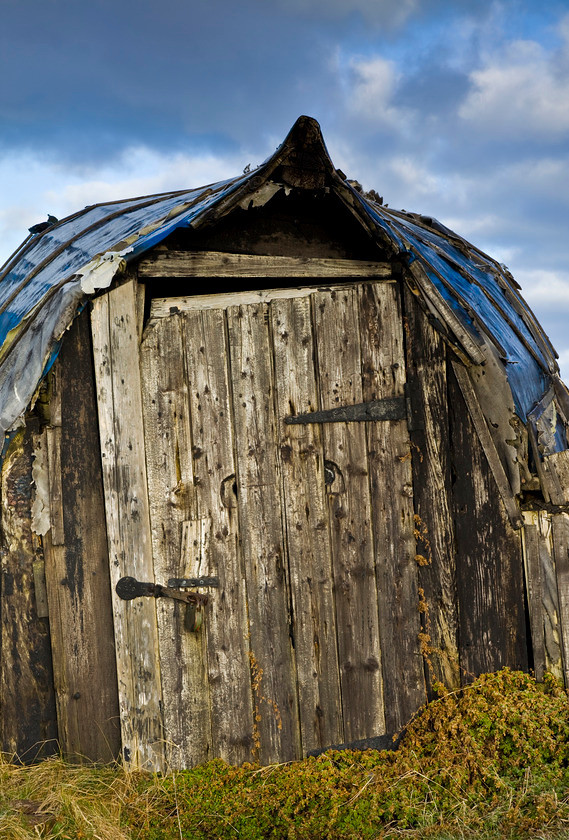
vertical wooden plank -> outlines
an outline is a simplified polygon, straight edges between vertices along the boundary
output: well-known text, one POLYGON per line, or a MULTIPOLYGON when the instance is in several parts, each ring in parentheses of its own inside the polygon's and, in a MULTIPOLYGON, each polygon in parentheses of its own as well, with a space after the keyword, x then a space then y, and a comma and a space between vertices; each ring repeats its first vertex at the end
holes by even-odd
POLYGON ((406 286, 405 293, 407 368, 408 385, 414 423, 410 435, 412 446, 413 492, 418 538, 419 583, 423 590, 428 611, 425 629, 430 636, 432 675, 427 668, 426 676, 429 684, 432 676, 450 689, 460 686, 456 576, 456 550, 452 510, 449 423, 447 393, 446 346, 442 337, 431 325, 410 291, 406 286))
POLYGON ((569 685, 569 515, 565 513, 560 513, 552 515, 553 546, 554 550, 559 609, 560 631, 564 681, 567 689, 569 685))
POLYGON ((539 512, 524 512, 524 526, 522 534, 522 540, 524 555, 524 566, 527 584, 526 588, 531 631, 531 637, 533 657, 533 669, 537 680, 542 680, 546 666, 544 627, 543 589, 542 580, 540 550, 540 536, 537 521, 539 516, 539 512))
MULTIPOLYGON (((61 472, 61 424, 46 429, 46 437, 48 460, 49 486, 49 499, 51 530, 51 543, 55 546, 60 546, 64 544, 63 506, 61 472)), ((59 403, 61 397, 58 393, 56 398, 59 403)), ((51 381, 55 382, 55 372, 51 381)))
POLYGON ((513 529, 453 371, 448 368, 449 397, 453 467, 454 471, 453 498, 457 554, 457 583, 459 622, 459 648, 461 671, 464 679, 469 680, 481 673, 495 671, 503 667, 526 670, 528 666, 523 588, 523 574, 520 532, 513 529))
POLYGON ((538 530, 540 566, 540 571, 542 586, 545 656, 546 670, 552 673, 558 679, 563 679, 563 667, 560 630, 559 607, 553 541, 552 515, 545 511, 536 511, 536 526, 538 530))
MULTIPOLYGON (((369 462, 375 561, 377 573, 380 631, 383 665, 385 717, 387 731, 394 732, 407 723, 426 698, 424 674, 419 635, 421 631, 419 604, 417 553, 414 534, 417 529, 414 518, 412 468, 409 433, 406 420, 366 423, 369 462)), ((364 401, 404 395, 406 374, 400 294, 396 284, 367 284, 357 287, 362 353, 363 386, 362 395, 364 401)))
MULTIPOLYGON (((336 599, 336 614, 345 739, 349 742, 385 732, 377 595, 365 426, 359 423, 332 423, 323 426, 324 449, 332 482, 328 485, 329 514, 336 599)), ((359 339, 358 309, 355 290, 347 288, 336 291, 315 293, 313 298, 318 357, 320 402, 322 410, 362 401, 362 372, 359 339)))
POLYGON ((41 555, 41 546, 31 531, 32 453, 31 429, 27 426, 18 431, 11 441, 2 465, 1 482, 1 518, 2 532, 1 577, 0 739, 1 750, 24 762, 30 762, 57 752, 57 728, 52 668, 49 624, 46 618, 38 618, 35 602, 33 564, 41 555))
POLYGON ((46 578, 52 639, 54 678, 56 687, 60 748, 68 758, 104 762, 115 760, 120 750, 120 733, 109 569, 99 439, 95 420, 97 416, 91 344, 88 315, 86 310, 75 322, 68 334, 52 374, 51 427, 46 430, 48 442, 51 529, 44 537, 46 560, 46 578))
MULTIPOLYGON (((184 373, 184 358, 180 317, 173 316, 148 323, 141 349, 141 361, 148 478, 155 576, 158 583, 166 584, 169 577, 183 577, 187 573, 180 565, 183 523, 196 516, 192 459, 192 446, 187 389, 184 373)), ((206 673, 205 639, 203 632, 189 633, 184 628, 184 605, 167 599, 159 599, 157 606, 167 759, 168 768, 175 769, 193 766, 212 758, 212 740, 209 692, 206 673)))
POLYGON ((152 547, 147 488, 134 282, 129 282, 94 300, 92 315, 92 327, 103 474, 113 605, 123 756, 127 767, 162 770, 164 763, 161 689, 155 599, 142 598, 124 602, 114 592, 115 583, 126 574, 143 581, 153 579, 152 547))
MULTIPOLYGON (((249 655, 249 633, 244 570, 240 553, 239 523, 236 492, 236 477, 228 365, 229 359, 224 312, 219 310, 188 313, 184 319, 184 337, 191 417, 195 484, 196 513, 199 522, 209 522, 211 530, 204 574, 219 577, 220 588, 210 590, 211 601, 206 610, 204 631, 207 639, 207 665, 211 705, 213 753, 231 763, 239 764, 253 758, 253 707, 249 655)), ((195 547, 182 574, 197 575, 197 567, 191 565, 198 555, 195 547)))
POLYGON ((231 362, 239 516, 247 589, 250 629, 250 652, 259 756, 262 763, 291 760, 300 756, 300 743, 295 666, 290 638, 290 620, 281 514, 282 510, 281 481, 277 464, 273 384, 267 305, 229 307, 227 312, 231 362))
POLYGON ((333 577, 325 484, 324 460, 320 428, 316 425, 285 425, 284 418, 292 413, 308 411, 318 406, 314 360, 314 347, 310 301, 307 297, 273 302, 271 308, 275 364, 276 398, 280 455, 293 613, 293 631, 299 687, 299 704, 303 753, 344 741, 338 662, 333 577))

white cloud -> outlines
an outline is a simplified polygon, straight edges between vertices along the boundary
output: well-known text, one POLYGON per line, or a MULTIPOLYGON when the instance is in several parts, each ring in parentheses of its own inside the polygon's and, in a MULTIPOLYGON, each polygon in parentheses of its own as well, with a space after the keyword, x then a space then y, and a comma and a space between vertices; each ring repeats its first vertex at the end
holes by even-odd
POLYGON ((393 129, 403 133, 409 129, 412 113, 409 109, 398 107, 393 102, 401 76, 394 63, 379 56, 368 58, 351 58, 348 64, 344 82, 346 109, 363 124, 393 129))
POLYGON ((569 309, 569 272, 564 272, 541 269, 519 269, 516 278, 522 287, 524 296, 532 308, 537 306, 542 310, 554 308, 569 309))
POLYGON ((62 218, 91 204, 173 190, 196 187, 237 175, 241 172, 245 163, 257 164, 257 158, 244 152, 228 155, 209 154, 195 157, 179 154, 175 156, 160 154, 143 146, 126 150, 116 162, 101 166, 94 179, 91 169, 78 170, 25 154, 5 155, 0 161, 0 181, 3 185, 3 198, 0 213, 0 264, 14 251, 26 237, 30 226, 46 219, 48 213, 62 218))
POLYGON ((465 121, 494 136, 504 135, 521 139, 559 137, 569 133, 569 16, 561 21, 558 31, 563 40, 563 46, 557 51, 547 51, 537 41, 521 40, 510 42, 485 57, 483 66, 470 72, 471 88, 459 110, 459 116, 465 121))

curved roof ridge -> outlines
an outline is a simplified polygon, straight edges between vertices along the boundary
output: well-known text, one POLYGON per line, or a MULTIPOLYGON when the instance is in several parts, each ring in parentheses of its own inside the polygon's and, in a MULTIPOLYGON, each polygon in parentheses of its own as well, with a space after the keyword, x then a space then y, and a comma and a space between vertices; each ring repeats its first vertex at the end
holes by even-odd
POLYGON ((278 149, 254 171, 195 189, 169 191, 90 205, 25 240, 5 263, 0 274, 0 428, 11 429, 31 401, 37 385, 54 359, 60 338, 90 294, 109 286, 118 271, 181 227, 198 226, 228 212, 265 185, 278 168, 278 178, 290 187, 327 187, 335 191, 383 246, 407 265, 426 302, 458 350, 477 364, 485 361, 489 346, 502 364, 520 417, 524 420, 559 376, 555 351, 506 268, 432 217, 391 209, 366 197, 333 166, 317 122, 309 117, 300 117, 278 149), (21 359, 25 357, 27 368, 23 376, 21 359))

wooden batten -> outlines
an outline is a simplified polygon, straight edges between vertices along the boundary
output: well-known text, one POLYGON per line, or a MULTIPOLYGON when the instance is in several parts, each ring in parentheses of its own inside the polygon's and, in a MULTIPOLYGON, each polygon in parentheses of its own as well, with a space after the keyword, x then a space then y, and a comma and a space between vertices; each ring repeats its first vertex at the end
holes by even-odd
MULTIPOLYGON (((324 451, 334 473, 334 480, 329 486, 328 500, 332 563, 336 593, 336 621, 338 629, 338 650, 345 738, 348 743, 363 738, 371 731, 381 733, 385 731, 385 722, 378 600, 372 524, 370 485, 367 464, 367 444, 364 424, 325 424, 322 430, 324 451)), ((353 374, 362 370, 361 349, 359 339, 359 305, 357 288, 349 288, 335 294, 321 292, 315 293, 313 307, 319 365, 319 390, 320 408, 325 409, 348 402, 361 402, 363 398, 361 378, 353 374)))
POLYGON ((274 407, 270 336, 265 306, 261 305, 229 307, 227 311, 228 339, 231 347, 230 376, 233 399, 233 419, 235 425, 239 516, 249 615, 251 669, 260 760, 264 763, 294 759, 301 756, 301 744, 294 655, 290 637, 282 629, 289 626, 289 596, 287 584, 286 557, 280 496, 281 483, 276 443, 276 421, 274 407))
MULTIPOLYGON (((113 589, 122 576, 130 575, 142 581, 153 581, 152 543, 147 485, 137 323, 136 292, 133 280, 94 300, 91 320, 96 384, 111 581, 113 589)), ((113 592, 113 608, 123 754, 126 767, 164 769, 164 744, 160 671, 155 599, 141 598, 125 603, 113 592)))
POLYGON ((453 368, 448 370, 450 427, 452 444, 452 463, 455 480, 452 488, 453 510, 456 539, 456 567, 460 665, 463 679, 469 680, 478 674, 497 670, 505 666, 526 670, 528 666, 523 589, 523 565, 520 530, 513 527, 503 503, 503 498, 465 401, 453 368))
POLYGON ((391 276, 392 268, 390 263, 359 260, 284 256, 264 256, 249 254, 235 254, 223 252, 193 251, 163 251, 157 250, 149 257, 141 260, 138 266, 139 278, 167 277, 200 278, 216 277, 257 278, 361 278, 365 277, 382 278, 391 276))
POLYGON ((544 628, 544 617, 543 577, 540 553, 540 532, 538 523, 535 521, 539 515, 535 514, 524 514, 523 543, 528 606, 530 621, 534 673, 537 680, 542 680, 546 669, 546 652, 544 628))
POLYGON ((569 686, 569 513, 557 513, 552 516, 553 548, 554 552, 559 614, 559 629, 562 655, 563 671, 565 686, 569 686))
POLYGON ((475 429, 487 459, 506 511, 513 527, 518 530, 522 525, 521 511, 517 503, 503 465, 491 435, 485 418, 479 403, 467 369, 459 363, 452 362, 453 370, 475 429))
POLYGON ((187 523, 188 548, 182 559, 188 574, 193 567, 198 572, 219 577, 219 589, 210 591, 211 597, 205 620, 207 667, 211 705, 212 744, 213 754, 233 763, 241 763, 255 756, 255 727, 251 678, 250 642, 244 560, 239 531, 239 515, 237 495, 234 430, 231 423, 232 407, 228 344, 224 312, 189 313, 182 318, 184 352, 182 356, 187 378, 188 402, 191 424, 195 500, 194 521, 187 523))

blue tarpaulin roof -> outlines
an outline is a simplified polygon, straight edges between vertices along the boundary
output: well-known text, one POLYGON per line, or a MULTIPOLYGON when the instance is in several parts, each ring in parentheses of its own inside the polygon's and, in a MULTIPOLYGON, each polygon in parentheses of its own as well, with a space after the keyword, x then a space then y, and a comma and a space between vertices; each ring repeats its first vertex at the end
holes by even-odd
MULTIPOLYGON (((197 189, 167 193, 88 207, 26 240, 0 272, 0 425, 2 432, 14 427, 30 402, 37 387, 56 354, 61 336, 92 293, 109 285, 117 272, 171 234, 175 229, 195 225, 213 213, 237 205, 243 195, 260 188, 293 145, 302 141, 303 133, 299 128, 319 128, 314 121, 302 116, 279 149, 259 169, 236 178, 197 189)), ((367 198, 336 174, 322 142, 322 160, 343 192, 352 192, 350 198, 370 231, 375 231, 381 246, 387 247, 411 268, 418 266, 425 281, 420 290, 439 314, 449 336, 476 363, 484 360, 483 346, 493 346, 504 366, 518 415, 524 420, 551 387, 558 374, 555 352, 506 269, 436 221, 422 216, 395 211, 367 198)), ((560 430, 557 449, 567 445, 560 430)))

